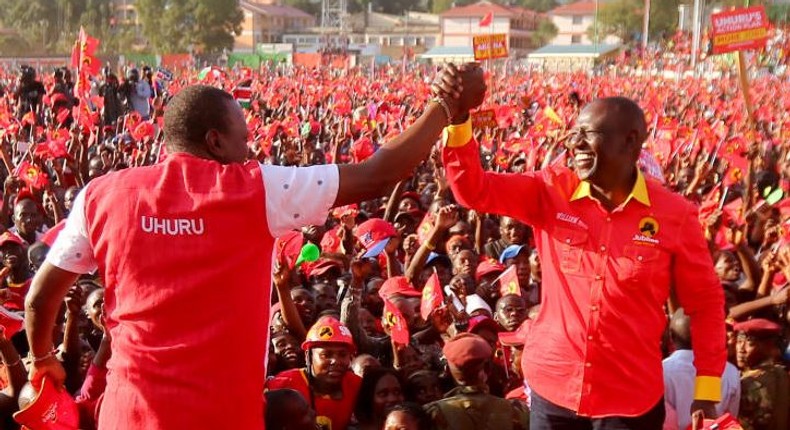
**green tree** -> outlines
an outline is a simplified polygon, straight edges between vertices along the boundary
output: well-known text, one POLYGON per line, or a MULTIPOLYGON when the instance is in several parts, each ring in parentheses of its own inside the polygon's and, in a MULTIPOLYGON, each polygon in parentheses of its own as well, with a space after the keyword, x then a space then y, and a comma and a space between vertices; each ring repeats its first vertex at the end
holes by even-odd
POLYGON ((519 3, 522 6, 528 9, 540 12, 546 12, 553 9, 557 7, 558 4, 556 0, 520 0, 519 3))
POLYGON ((227 0, 137 0, 136 8, 143 26, 144 35, 149 41, 154 50, 159 53, 186 52, 191 46, 197 52, 216 53, 233 47, 233 34, 240 34, 243 15, 237 0, 231 1, 230 7, 227 0))
POLYGON ((533 46, 538 47, 543 46, 549 44, 552 39, 558 34, 558 29, 554 23, 548 19, 544 19, 539 23, 537 28, 535 32, 533 32, 532 36, 533 46))
MULTIPOLYGON (((601 42, 606 36, 613 35, 625 42, 632 41, 636 35, 642 34, 645 5, 643 0, 617 0, 600 5, 598 16, 597 35, 595 34, 596 26, 591 26, 588 30, 588 35, 591 40, 601 42)), ((649 33, 652 38, 662 33, 673 32, 677 25, 679 0, 651 0, 649 33)))

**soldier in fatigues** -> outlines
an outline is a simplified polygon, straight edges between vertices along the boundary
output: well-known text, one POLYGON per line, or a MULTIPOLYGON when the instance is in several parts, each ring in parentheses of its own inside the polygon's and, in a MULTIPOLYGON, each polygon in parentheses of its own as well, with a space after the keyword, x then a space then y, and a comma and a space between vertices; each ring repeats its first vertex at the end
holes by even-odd
POLYGON ((790 408, 790 387, 787 371, 781 364, 777 364, 775 360, 781 327, 777 324, 764 319, 754 319, 735 325, 734 329, 738 333, 737 342, 737 357, 738 367, 742 370, 741 385, 740 421, 745 430, 788 430, 788 412, 790 408))
POLYGON ((487 368, 491 363, 493 351, 484 339, 476 334, 462 333, 444 345, 443 351, 453 377, 459 386, 451 391, 446 398, 428 404, 424 407, 433 420, 435 429, 472 430, 527 430, 529 426, 529 416, 527 410, 520 408, 514 408, 508 400, 488 394, 487 379, 487 368))

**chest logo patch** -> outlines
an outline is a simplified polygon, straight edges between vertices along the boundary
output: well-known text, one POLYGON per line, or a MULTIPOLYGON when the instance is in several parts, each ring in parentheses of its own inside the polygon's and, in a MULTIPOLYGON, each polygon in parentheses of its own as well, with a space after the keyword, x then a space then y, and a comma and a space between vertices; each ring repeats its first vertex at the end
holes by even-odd
POLYGON ((650 217, 643 217, 639 222, 638 226, 640 235, 650 238, 654 238, 658 234, 659 230, 659 224, 654 218, 650 217))

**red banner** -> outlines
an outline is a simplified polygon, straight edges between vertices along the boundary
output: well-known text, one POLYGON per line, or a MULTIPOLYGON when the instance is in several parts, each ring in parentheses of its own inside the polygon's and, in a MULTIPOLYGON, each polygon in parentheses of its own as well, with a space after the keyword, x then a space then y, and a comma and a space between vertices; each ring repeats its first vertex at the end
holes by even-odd
POLYGON ((488 127, 492 128, 496 128, 498 125, 496 117, 496 112, 492 109, 485 109, 487 110, 482 110, 472 113, 472 125, 474 129, 480 129, 488 127))
POLYGON ((508 57, 507 38, 507 34, 492 34, 490 35, 481 35, 473 37, 473 44, 474 56, 476 61, 488 59, 504 58, 508 57))
POLYGON ((765 46, 768 33, 768 20, 763 6, 757 6, 746 8, 740 8, 711 15, 713 48, 713 53, 718 54, 751 49, 758 49, 765 46))

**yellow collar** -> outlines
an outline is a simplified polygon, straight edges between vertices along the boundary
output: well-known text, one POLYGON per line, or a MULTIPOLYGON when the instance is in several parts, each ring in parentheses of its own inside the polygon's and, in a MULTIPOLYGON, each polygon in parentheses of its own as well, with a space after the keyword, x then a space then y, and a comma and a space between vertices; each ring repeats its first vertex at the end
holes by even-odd
MULTIPOLYGON (((641 172, 637 169, 637 178, 632 190, 624 204, 627 204, 632 198, 646 206, 651 206, 645 179, 641 172)), ((573 201, 587 197, 592 198, 590 183, 586 181, 581 181, 574 192, 570 200, 573 201)))

